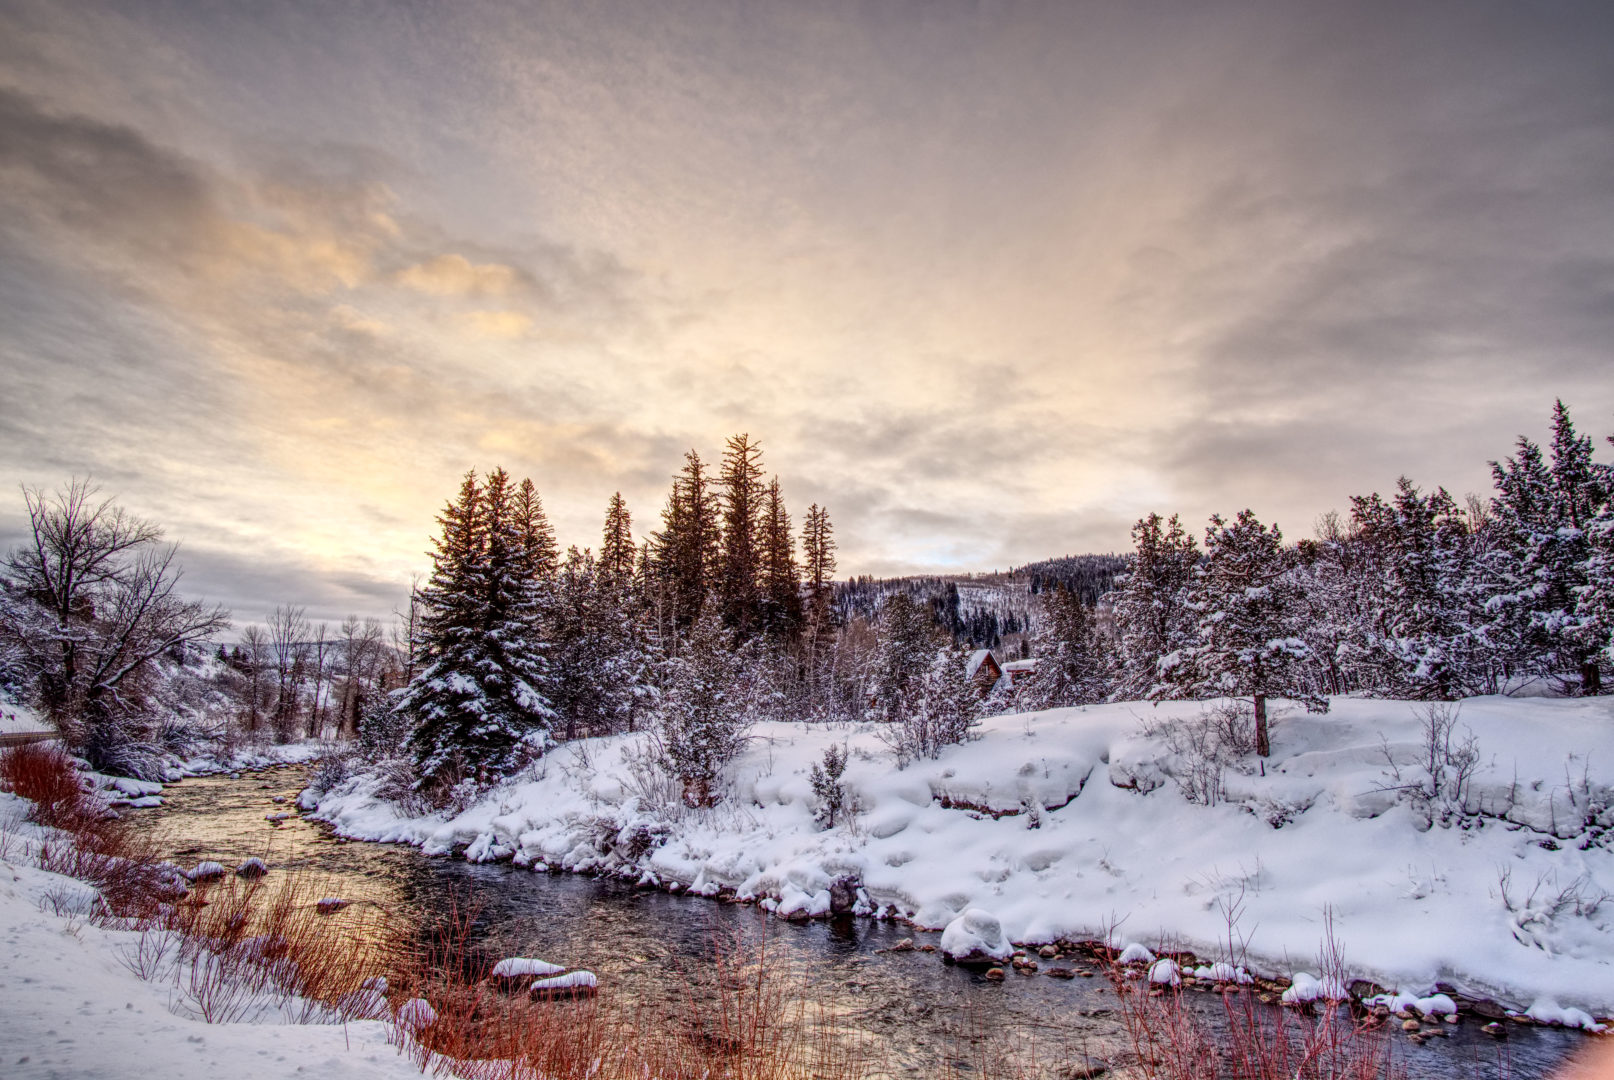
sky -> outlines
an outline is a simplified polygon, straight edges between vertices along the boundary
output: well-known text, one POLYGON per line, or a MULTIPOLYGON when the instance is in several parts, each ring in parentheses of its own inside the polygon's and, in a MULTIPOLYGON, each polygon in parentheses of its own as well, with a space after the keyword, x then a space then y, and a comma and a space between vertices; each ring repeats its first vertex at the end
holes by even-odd
POLYGON ((1542 438, 1555 397, 1600 444, 1614 423, 1614 5, 1503 3, 812 2, 187 4, 0 1, 0 545, 21 539, 24 483, 48 488, 86 474, 181 543, 187 586, 254 622, 279 603, 304 604, 316 619, 391 612, 428 565, 435 515, 467 470, 500 466, 536 482, 563 545, 597 546, 607 498, 622 491, 641 537, 653 528, 686 449, 715 461, 731 433, 756 438, 798 524, 811 502, 829 507, 844 575, 989 570, 1071 552, 1128 550, 1130 523, 1153 510, 1202 522, 1248 507, 1298 540, 1321 513, 1408 475, 1421 485, 1480 493, 1518 434, 1542 438))

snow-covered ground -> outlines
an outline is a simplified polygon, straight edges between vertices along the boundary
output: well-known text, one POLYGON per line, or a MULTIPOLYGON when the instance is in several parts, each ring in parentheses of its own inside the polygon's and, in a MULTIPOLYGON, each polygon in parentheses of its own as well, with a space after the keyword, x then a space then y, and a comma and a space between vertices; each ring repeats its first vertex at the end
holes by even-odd
POLYGON ((28 706, 15 702, 0 691, 0 733, 46 731, 51 730, 51 725, 28 706))
POLYGON ((1614 1010, 1614 898, 1614 835, 1614 701, 1483 698, 1461 704, 1452 751, 1472 732, 1480 755, 1460 800, 1419 801, 1407 788, 1424 778, 1425 738, 1418 705, 1337 698, 1329 715, 1280 712, 1268 761, 1245 757, 1215 777, 1222 789, 1214 805, 1188 801, 1187 788, 1207 789, 1207 777, 1158 730, 1168 720, 1192 723, 1207 707, 1194 703, 1104 705, 988 719, 978 740, 898 771, 875 726, 760 725, 732 771, 732 794, 717 808, 695 812, 664 803, 640 734, 569 743, 457 816, 410 817, 375 797, 376 779, 361 774, 329 792, 306 791, 303 805, 353 838, 415 844, 436 855, 463 849, 467 858, 627 876, 674 889, 755 899, 784 916, 828 911, 834 878, 856 878, 860 909, 940 930, 958 921, 953 938, 990 938, 993 920, 1016 943, 1093 938, 1118 919, 1121 940, 1187 947, 1214 959, 1227 940, 1226 911, 1235 909, 1251 967, 1276 975, 1316 972, 1327 911, 1352 973, 1419 997, 1443 986, 1549 1016, 1561 1005, 1605 1016, 1614 1010), (851 748, 844 783, 857 811, 831 831, 815 825, 808 771, 833 741, 851 748))
POLYGON ((37 869, 31 854, 40 831, 22 822, 26 803, 0 792, 0 941, 4 941, 4 958, 0 965, 0 1074, 10 1080, 43 1080, 49 1078, 161 1077, 165 1080, 216 1080, 220 1076, 305 1077, 356 1080, 419 1077, 419 1070, 388 1041, 391 1025, 379 1021, 301 1025, 291 1039, 284 1024, 210 1024, 185 1016, 181 997, 170 983, 142 981, 127 962, 140 936, 132 932, 98 929, 83 918, 94 893, 81 882, 37 869))

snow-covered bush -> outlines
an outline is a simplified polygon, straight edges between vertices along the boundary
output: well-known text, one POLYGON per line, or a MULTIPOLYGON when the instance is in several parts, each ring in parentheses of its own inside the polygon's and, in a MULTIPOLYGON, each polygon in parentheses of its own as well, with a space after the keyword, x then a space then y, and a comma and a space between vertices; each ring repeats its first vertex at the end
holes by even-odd
POLYGON ((900 769, 916 760, 937 758, 945 748, 968 740, 980 722, 982 704, 975 684, 968 676, 968 653, 960 649, 938 652, 918 685, 918 700, 904 711, 898 713, 894 722, 881 737, 895 753, 900 769))
POLYGON ((1391 789, 1403 794, 1419 817, 1424 829, 1439 821, 1444 827, 1471 812, 1470 799, 1472 780, 1482 758, 1477 738, 1468 727, 1460 737, 1456 732, 1461 705, 1435 701, 1416 710, 1421 723, 1422 740, 1419 759, 1407 772, 1387 747, 1382 751, 1387 761, 1391 789))
POLYGON ((1208 806, 1216 805, 1223 800, 1223 781, 1226 768, 1255 752, 1255 730, 1253 716, 1237 701, 1225 700, 1204 705, 1198 715, 1160 720, 1145 719, 1143 726, 1144 735, 1161 740, 1171 757, 1165 768, 1187 801, 1208 806))

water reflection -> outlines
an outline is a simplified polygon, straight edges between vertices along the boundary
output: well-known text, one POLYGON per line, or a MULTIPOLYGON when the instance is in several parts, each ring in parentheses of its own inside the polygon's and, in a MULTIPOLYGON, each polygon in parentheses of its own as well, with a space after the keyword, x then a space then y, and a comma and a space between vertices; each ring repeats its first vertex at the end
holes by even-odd
MULTIPOLYGON (((273 824, 265 816, 294 810, 304 770, 282 768, 233 780, 221 777, 190 780, 167 788, 165 808, 138 812, 168 855, 185 864, 209 857, 231 866, 256 855, 276 870, 306 871, 319 879, 324 894, 401 911, 441 914, 475 896, 473 939, 490 957, 533 956, 594 971, 612 994, 648 1010, 669 1009, 684 1002, 697 973, 707 970, 718 949, 767 947, 771 958, 790 964, 800 993, 835 1017, 836 1027, 877 1040, 904 1069, 917 1074, 982 1039, 1003 1038, 1047 1065, 1112 1057, 1125 1038, 1104 980, 1011 976, 1003 984, 988 983, 979 974, 943 965, 933 953, 881 953, 904 937, 933 942, 940 936, 861 918, 786 924, 750 907, 637 889, 621 883, 571 875, 537 874, 508 865, 425 858, 409 847, 341 841, 321 825, 295 815, 273 824)), ((1584 1042, 1579 1034, 1543 1029, 1517 1029, 1506 1044, 1495 1044, 1466 1021, 1447 1038, 1418 1047, 1397 1039, 1395 1053, 1413 1078, 1541 1076, 1584 1042)), ((1222 1006, 1209 995, 1188 995, 1193 1007, 1216 1011, 1222 1006)))

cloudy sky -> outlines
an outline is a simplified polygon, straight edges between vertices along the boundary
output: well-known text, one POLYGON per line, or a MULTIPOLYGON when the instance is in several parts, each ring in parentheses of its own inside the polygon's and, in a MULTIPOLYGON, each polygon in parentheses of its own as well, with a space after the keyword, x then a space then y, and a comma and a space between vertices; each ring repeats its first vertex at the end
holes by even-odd
POLYGON ((0 2, 0 480, 0 541, 15 542, 23 504, 15 486, 87 474, 184 544, 189 584, 252 621, 283 600, 323 617, 390 611, 422 569, 435 512, 465 470, 500 464, 537 482, 564 543, 596 544, 606 499, 620 489, 646 532, 687 447, 715 459, 728 433, 758 438, 796 516, 815 500, 831 508, 845 574, 995 568, 1066 552, 1126 549, 1130 522, 1152 509, 1202 519, 1248 506, 1299 538, 1319 513, 1407 473, 1420 483, 1477 492, 1516 434, 1540 435, 1555 396, 1600 438, 1614 423, 1614 5, 978 2, 537 4, 0 2))

